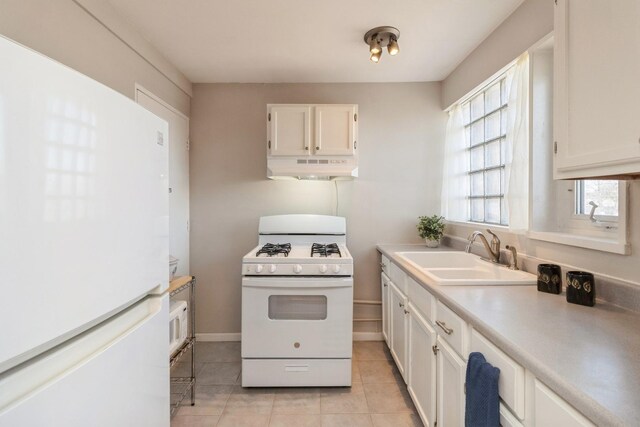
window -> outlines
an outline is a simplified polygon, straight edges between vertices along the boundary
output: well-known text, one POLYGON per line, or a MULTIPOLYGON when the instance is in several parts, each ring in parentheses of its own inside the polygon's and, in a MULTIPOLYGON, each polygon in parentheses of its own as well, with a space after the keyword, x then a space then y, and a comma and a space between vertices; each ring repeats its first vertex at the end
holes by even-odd
POLYGON ((505 72, 499 77, 471 99, 462 105, 463 122, 465 129, 466 146, 469 151, 469 167, 468 171, 469 185, 469 220, 473 222, 507 225, 507 218, 504 194, 506 148, 506 126, 507 116, 508 86, 505 72))
POLYGON ((581 180, 576 182, 575 214, 590 216, 592 209, 594 209, 594 219, 598 219, 607 221, 617 221, 619 213, 619 185, 618 181, 612 180, 581 180))

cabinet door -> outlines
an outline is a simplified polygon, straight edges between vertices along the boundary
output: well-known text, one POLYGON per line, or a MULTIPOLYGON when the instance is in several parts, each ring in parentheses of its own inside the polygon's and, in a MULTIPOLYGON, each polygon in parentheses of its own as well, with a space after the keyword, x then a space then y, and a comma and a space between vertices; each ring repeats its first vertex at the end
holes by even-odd
POLYGON ((436 411, 436 356, 432 348, 436 343, 436 332, 418 312, 416 307, 409 303, 409 337, 408 342, 409 346, 408 357, 408 389, 421 419, 426 427, 434 426, 436 411))
POLYGON ((302 156, 309 155, 310 151, 311 137, 311 107, 306 105, 296 105, 286 106, 273 106, 269 107, 269 113, 270 117, 269 122, 269 154, 273 156, 302 156))
POLYGON ((315 154, 320 155, 353 155, 355 150, 356 108, 354 105, 319 105, 315 107, 315 154))
POLYGON ((406 363, 406 344, 407 340, 406 336, 407 330, 407 322, 406 297, 391 281, 389 285, 391 287, 390 300, 391 305, 390 309, 391 313, 391 343, 390 350, 392 355, 401 374, 406 382, 406 375, 405 371, 406 363))
POLYGON ((464 425, 465 403, 464 389, 466 370, 466 364, 439 336, 437 339, 437 345, 439 349, 437 359, 437 414, 439 427, 459 427, 464 425))
POLYGON ((555 151, 555 179, 620 175, 640 172, 640 86, 637 81, 640 74, 640 2, 633 0, 604 1, 600 0, 558 0, 555 10, 554 95, 554 138, 557 145, 555 151))
POLYGON ((389 295, 390 291, 389 284, 389 278, 383 273, 381 273, 381 291, 382 313, 382 334, 385 341, 390 346, 390 325, 389 300, 389 295))
POLYGON ((535 417, 534 419, 536 427, 590 427, 595 426, 591 422, 543 384, 536 379, 535 382, 535 417))

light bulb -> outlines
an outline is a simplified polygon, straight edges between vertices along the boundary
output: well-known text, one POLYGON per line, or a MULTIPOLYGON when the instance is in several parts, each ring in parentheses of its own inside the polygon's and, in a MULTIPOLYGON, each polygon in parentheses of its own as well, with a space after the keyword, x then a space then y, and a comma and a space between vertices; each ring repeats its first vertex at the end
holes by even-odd
POLYGON ((380 51, 376 53, 372 53, 370 57, 370 60, 375 63, 378 63, 380 59, 381 55, 381 51, 380 51))
POLYGON ((399 51, 399 47, 397 41, 395 37, 391 37, 391 38, 387 47, 388 51, 389 54, 393 56, 394 55, 396 55, 399 51))
POLYGON ((370 43, 370 53, 373 54, 380 54, 382 51, 381 47, 376 37, 372 37, 370 43))

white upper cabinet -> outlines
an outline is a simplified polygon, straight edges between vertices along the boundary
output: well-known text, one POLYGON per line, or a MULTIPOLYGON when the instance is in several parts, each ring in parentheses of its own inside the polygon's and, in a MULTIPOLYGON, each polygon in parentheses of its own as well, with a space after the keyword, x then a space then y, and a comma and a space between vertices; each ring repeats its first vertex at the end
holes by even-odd
POLYGON ((269 133, 269 138, 268 147, 271 155, 288 156, 304 156, 310 154, 311 148, 311 107, 307 105, 291 105, 289 106, 271 106, 268 111, 269 133))
POLYGON ((354 148, 357 143, 355 137, 356 109, 354 105, 319 105, 315 107, 315 153, 321 155, 350 155, 354 154, 354 148))
POLYGON ((555 9, 554 96, 555 179, 598 177, 610 177, 640 174, 640 85, 638 81, 640 73, 640 2, 636 0, 557 0, 555 9))
POLYGON ((357 128, 357 106, 352 104, 303 105, 294 104, 290 105, 268 105, 268 147, 270 156, 355 156, 357 128))

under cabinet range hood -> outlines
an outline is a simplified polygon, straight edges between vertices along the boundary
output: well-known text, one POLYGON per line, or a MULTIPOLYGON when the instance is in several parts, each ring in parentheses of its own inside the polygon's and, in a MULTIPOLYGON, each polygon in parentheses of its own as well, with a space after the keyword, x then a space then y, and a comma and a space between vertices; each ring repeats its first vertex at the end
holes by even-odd
POLYGON ((353 157, 349 158, 317 158, 287 158, 269 157, 267 161, 267 176, 271 179, 284 179, 315 180, 352 179, 358 176, 358 171, 357 158, 353 157))
POLYGON ((267 178, 274 179, 328 180, 335 179, 352 179, 358 176, 357 105, 351 104, 269 104, 267 108, 267 178))

